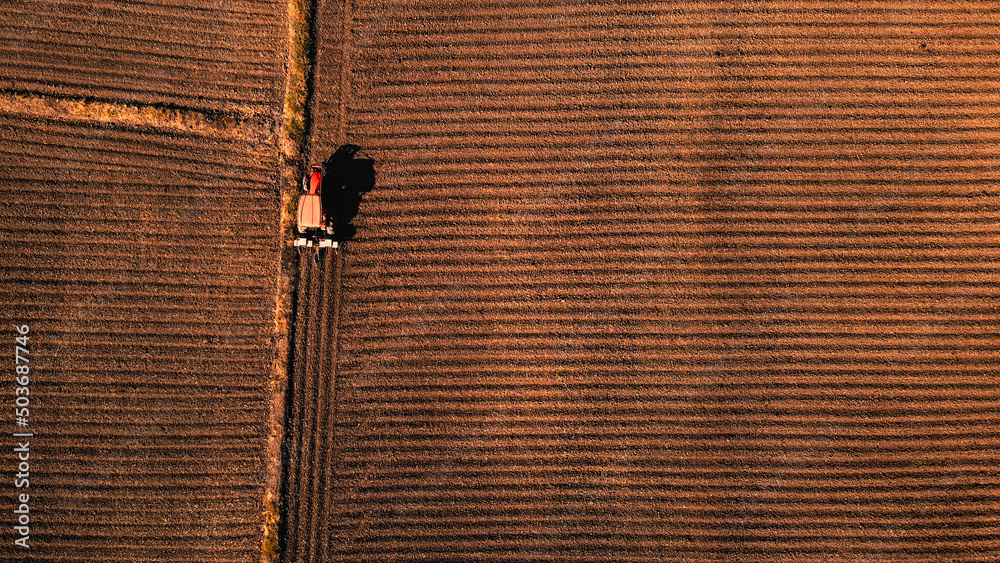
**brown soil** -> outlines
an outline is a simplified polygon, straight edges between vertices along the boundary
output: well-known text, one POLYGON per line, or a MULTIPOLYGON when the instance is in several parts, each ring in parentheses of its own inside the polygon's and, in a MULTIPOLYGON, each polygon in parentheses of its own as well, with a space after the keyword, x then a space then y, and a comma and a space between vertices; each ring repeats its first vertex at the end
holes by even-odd
MULTIPOLYGON (((276 358, 275 283, 279 276, 279 134, 288 56, 286 3, 194 0, 115 3, 31 0, 7 6, 0 16, 0 173, 3 210, 0 214, 4 323, 31 322, 36 374, 32 390, 32 551, 15 551, 9 526, 0 550, 1 560, 76 561, 261 561, 262 529, 276 488, 266 447, 277 424, 270 409, 282 383, 276 358)), ((0 487, 0 508, 10 515, 14 491, 0 487)))
POLYGON ((344 250, 336 400, 337 456, 332 491, 320 496, 328 529, 291 525, 295 561, 307 546, 331 561, 981 560, 997 553, 1000 427, 992 372, 997 360, 996 264, 997 76, 990 39, 998 33, 988 5, 824 3, 823 10, 797 3, 596 5, 546 2, 437 5, 396 2, 321 3, 313 150, 317 159, 345 141, 361 144, 378 163, 379 183, 361 207, 358 238, 344 250))
POLYGON ((0 88, 74 98, 91 98, 129 103, 160 104, 190 108, 230 111, 245 108, 280 108, 286 57, 285 1, 219 3, 205 0, 142 3, 54 1, 30 0, 9 5, 0 15, 4 48, 0 53, 0 88))
MULTIPOLYGON (((30 322, 33 376, 31 423, 31 552, 17 552, 9 526, 0 549, 0 559, 44 561, 252 561, 260 558, 264 454, 270 403, 267 386, 273 355, 273 303, 278 251, 277 149, 233 139, 82 120, 42 119, 28 115, 0 114, 0 172, 4 204, 0 217, 4 240, 0 250, 5 267, 0 274, 4 324, 30 322)), ((9 482, 0 496, 0 510, 11 515, 14 492, 9 482)), ((2 446, 9 452, 14 440, 7 434, 2 446)))
POLYGON ((333 464, 337 457, 336 428, 336 388, 337 326, 339 302, 340 255, 334 251, 323 251, 318 257, 314 249, 299 251, 300 276, 296 294, 293 337, 294 346, 288 393, 290 401, 286 429, 287 472, 284 501, 284 542, 281 561, 318 561, 324 554, 323 539, 329 536, 330 485, 333 481, 333 464))

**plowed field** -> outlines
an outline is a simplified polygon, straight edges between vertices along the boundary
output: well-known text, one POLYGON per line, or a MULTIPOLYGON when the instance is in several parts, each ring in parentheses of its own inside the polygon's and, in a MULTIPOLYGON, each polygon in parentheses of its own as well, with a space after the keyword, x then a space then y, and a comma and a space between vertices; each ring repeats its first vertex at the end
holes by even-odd
MULTIPOLYGON (((4 485, 0 509, 6 516, 0 559, 46 561, 251 561, 260 558, 264 465, 270 401, 267 389, 274 353, 273 326, 278 214, 276 149, 235 140, 7 114, 0 116, 0 173, 2 177, 0 302, 9 350, 13 352, 13 324, 29 323, 32 376, 30 425, 16 430, 33 432, 29 489, 31 513, 30 552, 13 545, 13 480, 4 485)), ((3 383, 13 408, 13 375, 3 383)), ((15 438, 4 438, 4 449, 11 453, 15 438)), ((14 454, 4 472, 13 479, 14 454)), ((13 427, 13 411, 4 422, 13 427)))
POLYGON ((289 387, 290 407, 287 419, 285 506, 285 529, 295 533, 286 534, 282 561, 320 561, 325 553, 324 542, 329 533, 327 513, 337 457, 336 430, 337 413, 335 367, 337 351, 337 325, 339 301, 340 255, 331 249, 317 255, 313 249, 302 250, 299 255, 299 278, 295 305, 294 348, 289 387))
POLYGON ((1000 317, 997 312, 998 129, 1000 122, 994 5, 820 2, 579 4, 566 2, 365 2, 321 4, 313 152, 318 159, 345 140, 362 145, 378 164, 379 182, 360 209, 358 238, 344 250, 336 391, 336 445, 331 497, 323 497, 321 529, 292 524, 290 541, 315 542, 329 561, 983 560, 997 557, 1000 426, 995 385, 1000 317))
POLYGON ((29 0, 9 4, 0 14, 0 89, 41 93, 50 95, 232 111, 244 105, 257 109, 281 107, 275 103, 283 98, 286 28, 285 3, 272 0, 261 2, 217 2, 206 0, 158 0, 138 2, 59 0, 53 1, 29 0))

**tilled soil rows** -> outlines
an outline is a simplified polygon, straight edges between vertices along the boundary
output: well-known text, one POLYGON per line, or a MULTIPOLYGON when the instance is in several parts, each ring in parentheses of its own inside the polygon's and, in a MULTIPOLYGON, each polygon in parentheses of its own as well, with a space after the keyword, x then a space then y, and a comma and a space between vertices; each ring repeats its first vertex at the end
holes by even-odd
POLYGON ((321 156, 345 141, 360 144, 378 162, 379 181, 360 209, 358 237, 344 249, 336 400, 337 456, 331 497, 322 497, 330 531, 288 540, 317 542, 328 561, 982 560, 1000 552, 998 523, 1000 423, 994 377, 1000 316, 996 313, 998 104, 993 94, 1000 85, 990 41, 998 33, 990 4, 937 5, 767 2, 741 6, 705 3, 588 4, 549 2, 452 4, 390 0, 321 4, 313 151, 321 156))
POLYGON ((286 464, 282 561, 292 562, 320 560, 325 553, 324 540, 330 535, 329 520, 330 488, 333 478, 333 465, 336 460, 336 379, 335 375, 340 272, 340 255, 332 250, 301 249, 299 255, 299 278, 295 298, 292 370, 289 381, 289 411, 287 419, 285 452, 286 464))
POLYGON ((80 2, 73 0, 40 1, 30 0, 11 4, 0 15, 0 88, 59 96, 230 111, 242 106, 273 107, 282 97, 281 88, 284 78, 286 24, 284 3, 275 1, 221 3, 204 0, 133 2, 80 2))
MULTIPOLYGON (((30 324, 31 378, 30 441, 30 488, 14 490, 9 482, 0 498, 0 510, 10 519, 17 493, 30 493, 30 551, 14 546, 14 529, 6 526, 0 559, 46 561, 250 561, 260 557, 264 460, 269 415, 267 385, 274 356, 273 333, 278 214, 276 149, 234 140, 80 121, 47 119, 0 114, 0 174, 3 178, 0 229, 3 233, 0 297, 5 331, 20 323, 30 324)), ((9 453, 17 441, 7 433, 2 445, 9 453)))

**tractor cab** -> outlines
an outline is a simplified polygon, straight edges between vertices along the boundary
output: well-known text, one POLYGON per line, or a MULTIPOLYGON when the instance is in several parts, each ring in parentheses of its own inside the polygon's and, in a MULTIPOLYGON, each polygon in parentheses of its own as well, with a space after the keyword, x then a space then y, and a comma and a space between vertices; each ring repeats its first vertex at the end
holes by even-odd
POLYGON ((325 163, 312 165, 302 180, 302 192, 299 198, 297 214, 297 229, 298 235, 293 244, 298 247, 338 248, 340 243, 352 238, 356 230, 352 222, 358 211, 362 196, 373 188, 375 183, 374 161, 366 158, 354 158, 361 147, 348 144, 340 147, 325 163))
POLYGON ((297 229, 300 236, 295 240, 294 245, 308 247, 317 246, 321 248, 328 247, 337 248, 337 242, 332 239, 336 221, 336 216, 327 214, 323 206, 322 192, 325 167, 321 165, 313 165, 303 179, 302 185, 303 191, 299 199, 297 217, 297 229))

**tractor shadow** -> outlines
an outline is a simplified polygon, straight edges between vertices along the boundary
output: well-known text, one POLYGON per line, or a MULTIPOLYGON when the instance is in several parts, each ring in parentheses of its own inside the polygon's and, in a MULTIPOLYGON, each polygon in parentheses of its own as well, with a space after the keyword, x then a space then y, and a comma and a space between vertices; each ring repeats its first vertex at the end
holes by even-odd
POLYGON ((352 222, 359 210, 362 197, 375 187, 376 177, 373 159, 354 157, 361 147, 355 145, 347 144, 342 146, 324 163, 325 169, 322 194, 322 205, 325 210, 333 210, 335 223, 333 238, 340 243, 353 239, 357 229, 352 222))

